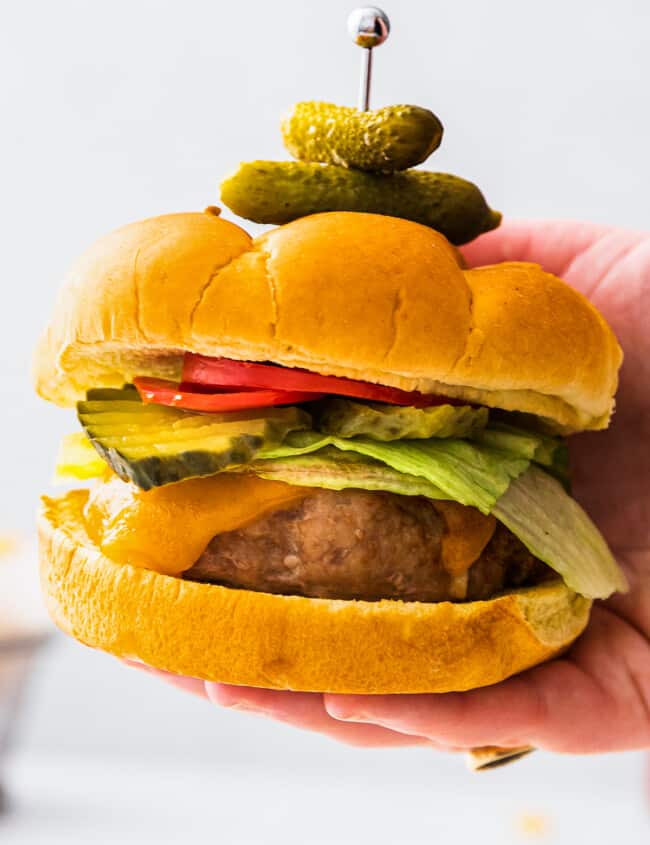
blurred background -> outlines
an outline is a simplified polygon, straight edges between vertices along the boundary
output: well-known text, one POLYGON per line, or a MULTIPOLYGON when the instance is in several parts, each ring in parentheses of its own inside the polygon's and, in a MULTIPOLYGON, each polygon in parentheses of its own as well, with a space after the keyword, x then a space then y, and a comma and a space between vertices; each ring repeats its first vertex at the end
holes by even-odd
MULTIPOLYGON (((19 655, 0 646, 0 718, 9 719, 9 696, 34 650, 33 671, 21 702, 10 704, 20 717, 9 753, 0 765, 12 810, 0 819, 0 841, 8 843, 158 843, 195 841, 312 843, 470 843, 479 835, 483 843, 648 841, 649 772, 640 753, 574 759, 540 754, 496 772, 470 776, 459 759, 418 750, 360 752, 242 714, 219 711, 55 634, 43 650, 33 648, 46 627, 31 591, 35 575, 33 520, 38 494, 48 489, 59 437, 75 428, 74 414, 49 407, 32 395, 29 377, 31 349, 51 310, 58 283, 71 260, 96 237, 125 222, 168 211, 199 210, 218 201, 218 181, 242 159, 285 158, 279 134, 279 115, 296 100, 314 98, 355 105, 360 52, 346 36, 346 19, 354 0, 231 3, 197 0, 97 0, 86 2, 35 0, 4 5, 0 35, 3 307, 0 311, 0 341, 4 399, 0 530, 22 538, 0 561, 0 622, 23 643, 19 655)), ((511 0, 437 2, 385 0, 393 34, 376 55, 372 106, 409 101, 433 109, 445 124, 445 138, 428 166, 470 178, 483 189, 491 205, 512 216, 581 218, 643 228, 648 226, 650 34, 650 6, 646 0, 551 0, 538 5, 511 0)))

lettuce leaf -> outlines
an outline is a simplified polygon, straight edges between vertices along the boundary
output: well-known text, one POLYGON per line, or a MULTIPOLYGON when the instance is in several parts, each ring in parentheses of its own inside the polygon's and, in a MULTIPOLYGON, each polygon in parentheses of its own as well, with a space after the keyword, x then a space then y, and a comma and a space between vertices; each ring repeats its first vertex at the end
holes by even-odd
POLYGON ((333 490, 353 488, 374 491, 383 491, 410 496, 422 496, 432 499, 444 500, 451 498, 439 488, 425 479, 399 472, 376 460, 351 452, 344 452, 331 446, 303 456, 260 460, 242 468, 242 471, 251 471, 264 479, 281 481, 298 486, 318 487, 333 490))
POLYGON ((364 438, 347 439, 307 432, 297 432, 289 435, 279 447, 258 452, 258 459, 272 459, 296 457, 317 451, 327 446, 333 446, 342 451, 351 451, 383 463, 400 473, 424 479, 444 492, 447 498, 475 507, 488 515, 500 496, 506 491, 511 480, 527 469, 529 461, 482 445, 455 439, 442 440, 379 442, 364 438))
POLYGON ((568 465, 568 450, 565 442, 556 437, 500 422, 491 421, 487 427, 474 435, 473 439, 477 442, 529 460, 545 467, 554 475, 567 484, 569 476, 568 465))
POLYGON ((589 598, 606 598, 616 591, 626 592, 628 586, 625 576, 613 557, 604 539, 589 517, 576 501, 568 495, 559 482, 537 467, 531 466, 526 472, 513 481, 492 510, 493 515, 515 534, 534 555, 545 562, 562 577, 566 584, 577 593, 589 598))

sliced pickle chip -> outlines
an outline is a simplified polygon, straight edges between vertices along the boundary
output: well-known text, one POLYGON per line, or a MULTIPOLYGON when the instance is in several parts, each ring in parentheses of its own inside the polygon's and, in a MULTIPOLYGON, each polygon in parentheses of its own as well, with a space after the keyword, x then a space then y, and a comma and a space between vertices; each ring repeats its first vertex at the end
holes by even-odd
POLYGON ((474 408, 468 405, 458 406, 445 404, 423 408, 404 406, 392 406, 380 403, 363 403, 335 397, 323 400, 314 407, 317 427, 325 433, 347 438, 366 436, 374 440, 389 441, 405 439, 458 438, 472 437, 484 429, 488 421, 488 408, 474 408))
POLYGON ((142 404, 136 391, 127 386, 124 390, 89 391, 88 400, 78 403, 78 417, 95 449, 123 480, 133 482, 142 489, 146 490, 192 477, 210 475, 249 463, 261 449, 280 445, 289 432, 310 429, 311 415, 297 407, 279 407, 218 414, 198 413, 170 407, 142 404))

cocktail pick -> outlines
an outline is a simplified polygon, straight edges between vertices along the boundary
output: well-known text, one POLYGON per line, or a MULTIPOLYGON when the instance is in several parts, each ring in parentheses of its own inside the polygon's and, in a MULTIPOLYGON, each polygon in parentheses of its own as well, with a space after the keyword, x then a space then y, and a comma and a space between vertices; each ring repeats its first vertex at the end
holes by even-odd
POLYGON ((348 18, 348 32, 355 43, 363 48, 358 104, 358 109, 365 112, 369 109, 372 69, 372 57, 373 49, 386 41, 390 32, 390 23, 386 14, 380 8, 369 6, 355 9, 348 18))

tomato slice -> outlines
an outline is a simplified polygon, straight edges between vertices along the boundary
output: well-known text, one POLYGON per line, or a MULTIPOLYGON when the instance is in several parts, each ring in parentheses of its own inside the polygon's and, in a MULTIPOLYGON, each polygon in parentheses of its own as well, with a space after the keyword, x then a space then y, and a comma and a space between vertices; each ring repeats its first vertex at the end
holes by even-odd
POLYGON ((322 394, 301 391, 244 389, 243 391, 218 392, 208 393, 169 381, 150 378, 134 378, 134 383, 144 403, 152 403, 176 407, 189 410, 209 412, 233 411, 252 408, 261 408, 280 405, 290 405, 321 398, 322 394))
POLYGON ((331 394, 358 398, 399 405, 422 407, 440 404, 457 404, 454 400, 445 397, 405 391, 395 388, 334 376, 324 376, 301 369, 287 368, 275 365, 237 361, 225 358, 213 358, 192 353, 185 353, 182 379, 184 383, 219 388, 225 387, 288 390, 331 394))

